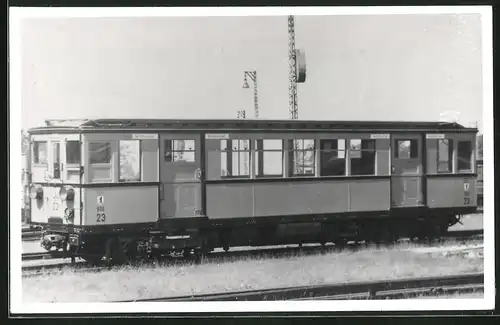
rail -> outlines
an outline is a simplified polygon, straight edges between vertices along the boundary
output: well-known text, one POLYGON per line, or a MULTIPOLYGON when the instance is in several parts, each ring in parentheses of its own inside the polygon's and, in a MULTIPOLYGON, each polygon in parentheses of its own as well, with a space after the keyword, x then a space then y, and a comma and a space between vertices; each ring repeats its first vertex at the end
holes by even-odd
POLYGON ((156 298, 119 301, 116 302, 156 302, 179 301, 264 301, 287 300, 322 299, 345 299, 351 296, 356 296, 364 295, 365 299, 371 299, 395 297, 403 297, 430 294, 436 295, 450 293, 472 292, 477 291, 484 290, 484 273, 467 274, 435 277, 417 278, 410 278, 386 281, 331 284, 282 288, 229 292, 209 294, 156 298))

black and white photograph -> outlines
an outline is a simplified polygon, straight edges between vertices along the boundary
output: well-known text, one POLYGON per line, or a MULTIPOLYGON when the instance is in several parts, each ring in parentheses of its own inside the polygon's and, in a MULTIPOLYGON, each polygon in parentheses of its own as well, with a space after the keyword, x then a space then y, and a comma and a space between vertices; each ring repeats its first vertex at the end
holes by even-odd
POLYGON ((9 276, 11 313, 42 314, 228 312, 482 310, 494 308, 494 217, 492 7, 428 7, 104 8, 10 8, 10 159, 9 276))

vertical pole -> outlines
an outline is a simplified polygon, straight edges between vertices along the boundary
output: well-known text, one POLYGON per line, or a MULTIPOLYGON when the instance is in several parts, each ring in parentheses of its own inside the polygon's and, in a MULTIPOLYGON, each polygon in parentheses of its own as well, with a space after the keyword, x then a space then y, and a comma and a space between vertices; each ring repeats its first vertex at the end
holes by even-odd
MULTIPOLYGON (((295 40, 294 17, 293 15, 288 15, 288 26, 289 48, 289 108, 290 118, 293 120, 298 119, 297 91, 296 58, 295 40)), ((295 161, 294 164, 297 170, 299 170, 298 165, 298 152, 295 150, 293 156, 295 161)), ((298 140, 293 142, 292 150, 298 148, 298 140)))
MULTIPOLYGON (((246 117, 246 112, 245 110, 241 110, 237 112, 237 115, 238 119, 245 119, 246 117)), ((244 162, 244 166, 245 172, 248 170, 250 176, 249 164, 248 159, 247 160, 245 155, 244 162)), ((242 140, 238 140, 238 165, 239 163, 240 164, 241 154, 240 141, 242 140)), ((249 156, 251 152, 250 147, 250 140, 248 140, 249 142, 249 146, 248 150, 249 156)), ((238 171, 240 167, 240 166, 239 164, 238 166, 238 171)))
POLYGON ((257 71, 255 71, 253 72, 254 90, 254 110, 255 118, 257 119, 259 118, 259 114, 258 97, 257 78, 257 71))
POLYGON ((294 18, 293 14, 288 17, 288 25, 289 47, 289 110, 291 119, 298 119, 297 93, 297 87, 296 80, 297 82, 296 69, 296 58, 295 39, 294 18))

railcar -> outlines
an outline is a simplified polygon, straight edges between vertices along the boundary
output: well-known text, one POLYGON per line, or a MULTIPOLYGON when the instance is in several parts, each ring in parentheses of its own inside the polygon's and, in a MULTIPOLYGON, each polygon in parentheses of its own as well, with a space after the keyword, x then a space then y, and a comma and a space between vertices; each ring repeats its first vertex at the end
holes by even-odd
POLYGON ((477 206, 475 148, 476 129, 453 123, 423 122, 386 122, 239 120, 191 120, 99 119, 78 121, 46 121, 47 125, 29 130, 31 159, 29 165, 30 203, 30 221, 44 229, 43 246, 47 249, 54 247, 89 260, 134 258, 141 255, 152 257, 173 252, 200 255, 216 248, 228 249, 234 246, 249 246, 332 242, 340 246, 351 240, 390 241, 402 237, 436 237, 444 233, 465 214, 476 212, 477 206))

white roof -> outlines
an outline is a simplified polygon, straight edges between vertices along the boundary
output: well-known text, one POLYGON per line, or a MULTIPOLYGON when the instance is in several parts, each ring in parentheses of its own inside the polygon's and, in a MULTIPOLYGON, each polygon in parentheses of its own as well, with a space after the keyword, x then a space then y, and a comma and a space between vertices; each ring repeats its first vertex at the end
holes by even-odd
POLYGON ((50 120, 45 120, 45 122, 46 126, 65 127, 77 127, 89 121, 87 120, 89 119, 52 119, 50 120))

